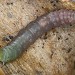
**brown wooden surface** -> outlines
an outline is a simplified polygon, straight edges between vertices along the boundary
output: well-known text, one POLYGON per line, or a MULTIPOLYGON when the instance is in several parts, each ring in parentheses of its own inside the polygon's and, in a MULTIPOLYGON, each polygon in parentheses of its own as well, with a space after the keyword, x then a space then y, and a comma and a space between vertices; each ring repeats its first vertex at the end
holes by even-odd
MULTIPOLYGON (((21 57, 12 62, 10 62, 5 65, 0 64, 1 69, 4 71, 5 75, 75 75, 75 27, 74 25, 72 26, 67 26, 64 28, 56 28, 52 30, 46 34, 45 34, 40 38, 30 47, 29 48, 21 57)), ((39 16, 45 13, 53 10, 54 8, 55 10, 55 6, 54 6, 49 2, 52 0, 0 0, 0 46, 2 47, 8 43, 4 41, 2 41, 2 38, 10 34, 14 36, 15 36, 20 29, 24 27, 30 22, 37 18, 39 16)), ((60 1, 56 6, 59 10, 59 8, 74 9, 75 11, 75 4, 70 2, 63 2, 60 0, 60 1)))

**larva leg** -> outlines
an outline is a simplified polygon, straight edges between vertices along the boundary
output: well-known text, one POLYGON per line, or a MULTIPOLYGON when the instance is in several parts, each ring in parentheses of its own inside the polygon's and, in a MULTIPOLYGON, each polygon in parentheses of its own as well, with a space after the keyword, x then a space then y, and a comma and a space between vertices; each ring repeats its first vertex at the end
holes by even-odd
POLYGON ((3 37, 2 41, 3 41, 7 42, 12 40, 14 37, 12 35, 8 35, 4 37, 3 37))

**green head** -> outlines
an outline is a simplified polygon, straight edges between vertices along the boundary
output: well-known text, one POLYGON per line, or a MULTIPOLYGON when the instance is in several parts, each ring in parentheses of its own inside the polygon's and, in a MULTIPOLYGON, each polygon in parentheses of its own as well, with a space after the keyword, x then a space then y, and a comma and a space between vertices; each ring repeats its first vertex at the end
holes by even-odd
POLYGON ((1 47, 0 49, 0 61, 2 61, 3 57, 3 51, 1 47))
POLYGON ((21 46, 12 45, 8 45, 10 46, 6 46, 0 49, 0 61, 5 63, 15 59, 21 54, 21 51, 19 47, 21 46))

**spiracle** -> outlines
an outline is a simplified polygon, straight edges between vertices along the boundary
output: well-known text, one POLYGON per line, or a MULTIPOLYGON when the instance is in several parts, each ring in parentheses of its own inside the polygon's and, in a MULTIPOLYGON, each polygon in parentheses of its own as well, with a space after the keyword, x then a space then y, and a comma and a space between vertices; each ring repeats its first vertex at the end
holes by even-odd
POLYGON ((52 28, 58 27, 61 26, 59 27, 71 24, 75 24, 75 11, 73 10, 62 9, 60 10, 57 11, 57 10, 43 15, 38 18, 34 21, 30 22, 27 26, 19 31, 17 35, 12 41, 13 42, 11 42, 0 50, 0 61, 5 63, 6 62, 16 59, 20 55, 26 50, 27 50, 28 47, 32 44, 41 36, 46 32, 50 31, 52 28))

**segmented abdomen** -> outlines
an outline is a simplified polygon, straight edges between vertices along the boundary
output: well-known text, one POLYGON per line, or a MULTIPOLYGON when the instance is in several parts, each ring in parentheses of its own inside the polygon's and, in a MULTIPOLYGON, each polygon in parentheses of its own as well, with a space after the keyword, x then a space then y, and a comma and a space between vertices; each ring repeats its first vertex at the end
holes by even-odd
POLYGON ((38 18, 34 21, 28 24, 27 27, 24 28, 20 30, 20 31, 16 37, 15 37, 13 41, 3 48, 2 49, 2 58, 1 56, 0 61, 4 62, 8 62, 8 61, 16 59, 22 52, 23 54, 24 49, 25 50, 38 39, 41 35, 50 30, 53 28, 60 26, 66 25, 73 24, 75 23, 75 11, 71 10, 66 10, 62 9, 62 10, 51 12, 42 16, 38 18))

